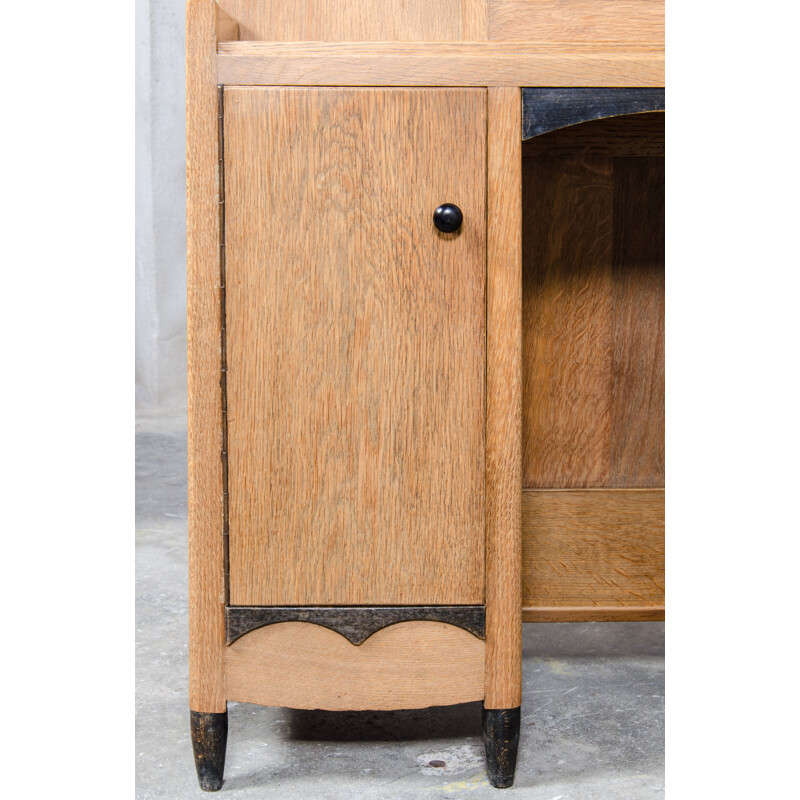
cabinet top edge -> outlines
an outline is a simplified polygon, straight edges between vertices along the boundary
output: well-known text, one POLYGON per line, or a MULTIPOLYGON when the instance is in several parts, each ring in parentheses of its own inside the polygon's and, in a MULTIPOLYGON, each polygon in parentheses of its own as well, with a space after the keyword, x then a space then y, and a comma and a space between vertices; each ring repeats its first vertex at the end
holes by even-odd
POLYGON ((632 42, 609 40, 589 42, 565 40, 541 41, 414 41, 407 42, 393 41, 266 41, 218 41, 217 54, 238 55, 343 57, 366 56, 439 56, 443 55, 462 56, 474 55, 493 56, 562 54, 607 54, 611 55, 664 54, 665 50, 663 42, 632 42))

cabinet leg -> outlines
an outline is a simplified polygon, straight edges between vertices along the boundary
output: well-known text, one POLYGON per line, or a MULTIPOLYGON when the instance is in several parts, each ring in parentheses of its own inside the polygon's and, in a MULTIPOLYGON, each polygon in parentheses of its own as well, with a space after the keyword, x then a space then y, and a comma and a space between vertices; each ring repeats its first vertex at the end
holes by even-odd
POLYGON ((191 731, 195 762, 198 779, 201 789, 205 791, 218 791, 222 785, 226 750, 228 721, 227 711, 219 713, 210 713, 190 711, 191 731))
POLYGON ((491 785, 497 788, 507 788, 513 786, 519 741, 520 723, 520 707, 509 709, 489 709, 483 708, 483 726, 487 772, 491 785))

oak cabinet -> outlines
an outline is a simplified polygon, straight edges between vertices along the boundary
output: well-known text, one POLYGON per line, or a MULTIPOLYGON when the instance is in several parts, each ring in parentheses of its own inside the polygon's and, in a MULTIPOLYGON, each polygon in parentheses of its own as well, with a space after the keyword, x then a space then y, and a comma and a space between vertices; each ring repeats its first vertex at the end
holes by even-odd
POLYGON ((488 777, 499 788, 513 783, 520 724, 522 621, 652 619, 663 615, 663 131, 659 150, 658 114, 663 108, 663 9, 657 0, 638 0, 611 16, 597 0, 449 0, 378 4, 364 0, 189 0, 187 7, 187 229, 189 425, 189 650, 192 741, 202 789, 222 787, 229 701, 308 709, 402 709, 481 701, 488 777))

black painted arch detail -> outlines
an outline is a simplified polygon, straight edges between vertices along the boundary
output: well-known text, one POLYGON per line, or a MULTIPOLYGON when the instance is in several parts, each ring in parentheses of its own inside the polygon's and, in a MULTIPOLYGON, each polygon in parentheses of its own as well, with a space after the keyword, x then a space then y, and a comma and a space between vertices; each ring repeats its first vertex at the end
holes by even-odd
POLYGON ((592 120, 638 113, 665 111, 665 88, 594 88, 570 87, 566 88, 522 88, 522 139, 527 140, 551 131, 592 120))
POLYGON ((485 639, 485 606, 402 606, 272 607, 228 606, 226 610, 226 643, 231 644, 246 633, 261 627, 282 622, 300 621, 327 627, 343 636, 355 645, 359 645, 377 631, 394 624, 412 621, 430 621, 447 623, 463 629, 481 639, 485 639))

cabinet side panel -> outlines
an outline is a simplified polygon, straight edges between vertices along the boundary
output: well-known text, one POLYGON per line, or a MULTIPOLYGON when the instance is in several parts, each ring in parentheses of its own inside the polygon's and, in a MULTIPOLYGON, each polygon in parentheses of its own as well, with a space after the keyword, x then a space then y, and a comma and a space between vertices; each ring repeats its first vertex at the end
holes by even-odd
POLYGON ((482 604, 484 598, 485 90, 258 89, 225 89, 227 381, 229 452, 230 595, 232 605, 482 604), (432 223, 432 210, 448 200, 461 206, 465 219, 459 234, 438 234, 432 223))
POLYGON ((188 389, 189 634, 190 708, 196 712, 225 712, 223 679, 224 623, 222 423, 221 364, 220 270, 218 104, 215 71, 216 31, 216 10, 212 0, 190 0, 187 6, 186 36, 187 122, 187 287, 188 389))

